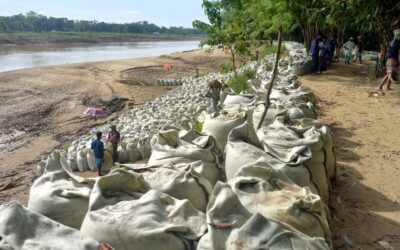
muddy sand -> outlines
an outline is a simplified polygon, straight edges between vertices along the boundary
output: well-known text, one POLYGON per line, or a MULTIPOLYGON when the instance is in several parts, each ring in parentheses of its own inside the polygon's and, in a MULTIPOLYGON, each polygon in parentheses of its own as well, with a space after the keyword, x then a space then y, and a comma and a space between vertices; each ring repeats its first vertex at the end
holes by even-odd
POLYGON ((354 64, 349 65, 335 64, 323 76, 309 75, 301 78, 301 82, 314 90, 317 97, 320 119, 334 130, 338 172, 336 181, 333 185, 333 195, 330 205, 333 217, 332 222, 332 230, 335 249, 400 249, 400 131, 398 127, 400 123, 400 85, 394 85, 392 91, 386 92, 383 96, 375 92, 378 81, 370 76, 374 66, 354 64))
POLYGON ((211 54, 201 50, 195 50, 154 57, 113 61, 55 66, 36 68, 0 73, 0 204, 9 200, 19 200, 26 205, 29 189, 35 177, 32 171, 40 160, 45 157, 56 148, 65 147, 70 141, 87 132, 92 128, 104 123, 133 106, 141 104, 165 93, 174 87, 168 87, 154 86, 157 78, 175 78, 194 75, 194 65, 199 68, 200 74, 210 73, 220 69, 221 65, 229 63, 229 57, 220 51, 216 50, 211 54), (85 117, 82 112, 88 107, 101 107, 106 109, 110 116, 102 119, 93 119, 85 117), (172 64, 172 69, 168 72, 164 71, 162 65, 166 63, 172 64))

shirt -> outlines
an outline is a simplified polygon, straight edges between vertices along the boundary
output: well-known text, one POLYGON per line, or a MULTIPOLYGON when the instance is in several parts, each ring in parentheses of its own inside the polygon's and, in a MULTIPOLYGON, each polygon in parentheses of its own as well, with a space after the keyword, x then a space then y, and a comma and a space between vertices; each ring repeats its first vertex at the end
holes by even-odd
POLYGON ((391 42, 389 46, 388 57, 388 59, 394 59, 398 60, 399 58, 400 42, 399 40, 395 40, 391 42))
POLYGON ((319 51, 318 44, 319 42, 317 38, 316 38, 312 40, 311 45, 311 53, 315 55, 318 55, 319 51))
POLYGON ((114 131, 110 131, 108 135, 108 142, 112 143, 113 144, 117 144, 119 142, 120 138, 120 133, 118 131, 112 132, 114 131))
POLYGON ((91 148, 94 152, 95 158, 100 159, 102 159, 104 155, 104 144, 101 140, 97 139, 93 141, 92 140, 91 148))

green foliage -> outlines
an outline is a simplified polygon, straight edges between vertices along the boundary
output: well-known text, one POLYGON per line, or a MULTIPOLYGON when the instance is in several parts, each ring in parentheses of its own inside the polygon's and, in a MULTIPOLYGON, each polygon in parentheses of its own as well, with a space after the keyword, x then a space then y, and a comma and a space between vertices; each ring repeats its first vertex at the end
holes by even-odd
MULTIPOLYGON (((262 48, 260 51, 259 59, 262 59, 269 55, 271 55, 277 53, 277 51, 278 47, 275 45, 271 46, 267 46, 263 47, 262 48)), ((284 56, 288 53, 285 48, 286 47, 281 47, 281 55, 284 56)))
POLYGON ((244 74, 239 74, 238 76, 230 79, 227 84, 236 94, 240 94, 240 93, 248 88, 248 84, 247 83, 248 79, 246 75, 244 74))
POLYGON ((243 73, 244 76, 248 79, 255 79, 256 75, 256 70, 250 69, 245 69, 243 73))
POLYGON ((202 132, 203 127, 203 123, 200 122, 196 120, 195 126, 194 129, 195 131, 200 133, 201 132, 202 132))
POLYGON ((221 64, 220 67, 220 72, 224 74, 228 73, 232 71, 232 67, 228 65, 224 64, 221 64))
POLYGON ((126 33, 132 33, 151 34, 155 33, 164 34, 175 34, 186 35, 205 34, 196 29, 179 27, 160 27, 152 23, 145 21, 122 24, 100 22, 94 21, 70 20, 66 18, 59 18, 49 17, 30 11, 24 15, 20 14, 11 16, 0 16, 0 32, 50 32, 54 31, 71 32, 103 32, 126 33))

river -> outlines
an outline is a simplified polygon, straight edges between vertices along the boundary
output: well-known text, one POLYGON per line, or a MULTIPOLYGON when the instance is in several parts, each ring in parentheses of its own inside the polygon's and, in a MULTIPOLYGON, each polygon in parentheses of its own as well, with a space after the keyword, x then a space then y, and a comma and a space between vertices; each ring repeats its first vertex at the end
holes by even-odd
POLYGON ((197 49, 200 41, 147 41, 145 42, 136 42, 122 43, 102 44, 80 45, 62 45, 58 44, 54 45, 34 45, 0 46, 0 72, 29 68, 45 66, 66 64, 87 62, 102 61, 126 59, 143 57, 156 56, 182 51, 197 49))

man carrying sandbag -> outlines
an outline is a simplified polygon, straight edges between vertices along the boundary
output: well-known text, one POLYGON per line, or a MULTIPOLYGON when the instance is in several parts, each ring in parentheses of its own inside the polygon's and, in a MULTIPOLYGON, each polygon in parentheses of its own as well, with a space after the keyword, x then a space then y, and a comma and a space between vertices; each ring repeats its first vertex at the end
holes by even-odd
POLYGON ((103 162, 104 154, 104 144, 101 140, 102 136, 102 131, 101 133, 100 131, 96 133, 96 140, 93 141, 91 145, 91 149, 94 151, 95 159, 96 166, 98 170, 98 176, 101 176, 101 167, 103 162))
POLYGON ((118 144, 120 140, 120 134, 116 129, 116 124, 115 126, 114 124, 110 126, 111 131, 108 134, 107 142, 111 143, 112 144, 113 152, 112 159, 113 157, 113 163, 117 162, 118 161, 117 156, 118 158, 117 148, 118 150, 118 144))

